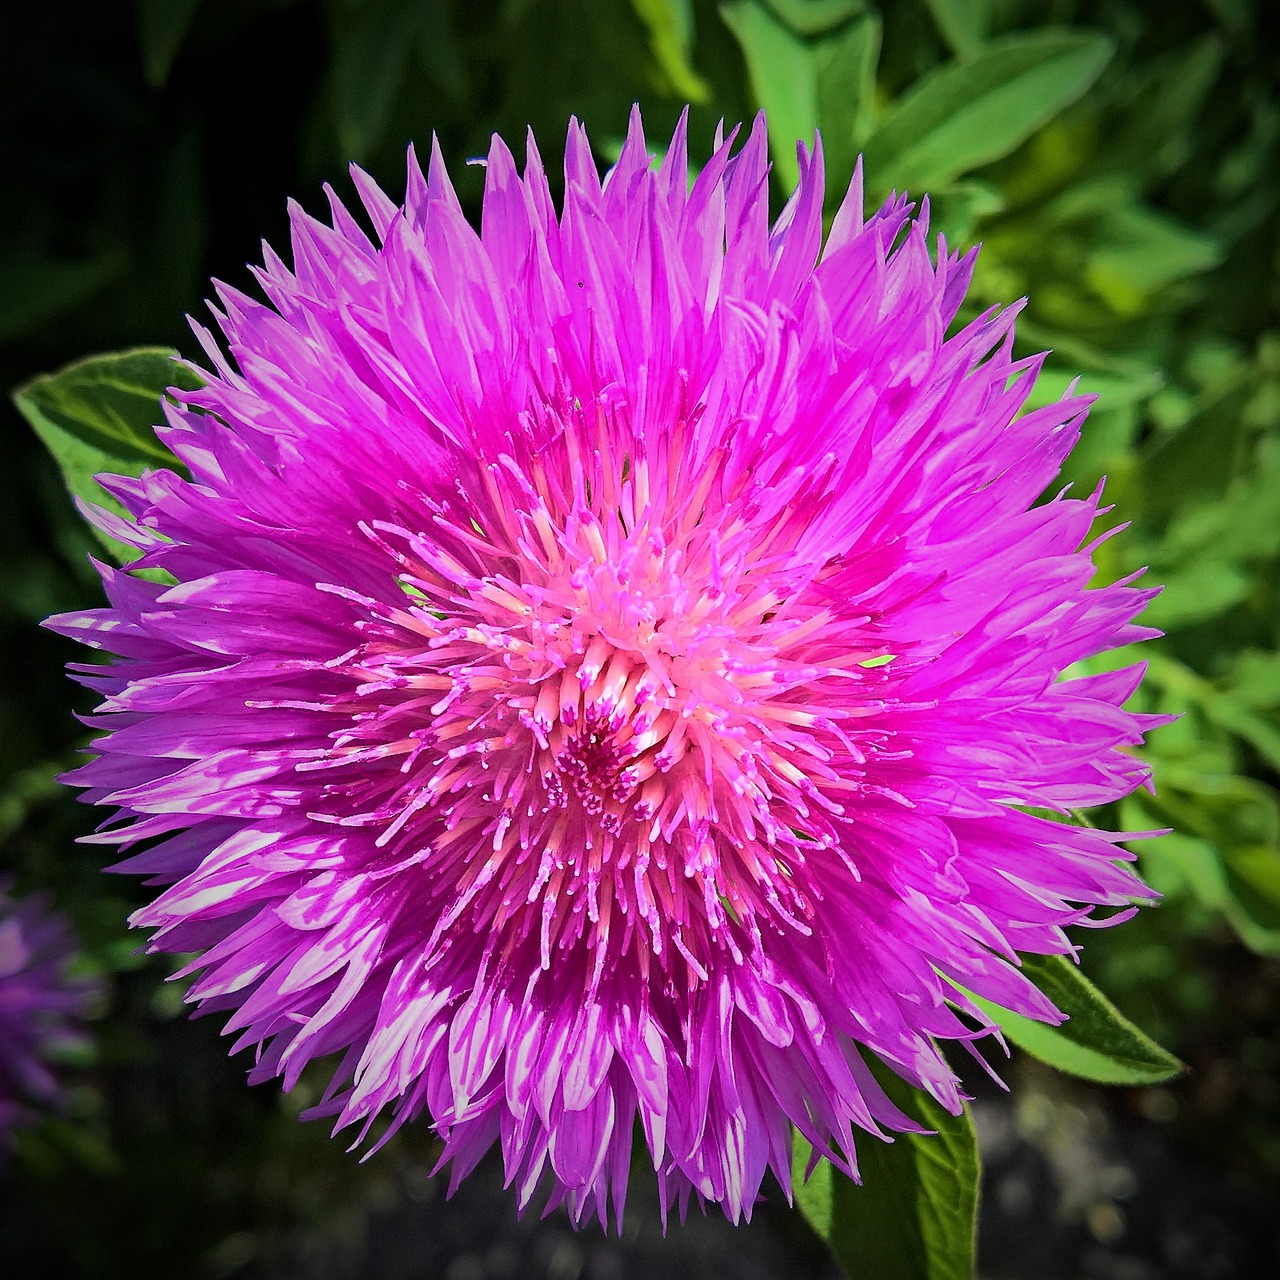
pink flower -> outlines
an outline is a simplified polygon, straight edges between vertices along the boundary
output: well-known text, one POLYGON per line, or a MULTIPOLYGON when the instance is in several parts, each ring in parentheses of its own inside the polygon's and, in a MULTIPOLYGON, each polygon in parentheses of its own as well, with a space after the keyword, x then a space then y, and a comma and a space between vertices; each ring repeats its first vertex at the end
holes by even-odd
POLYGON ((927 213, 897 197, 864 224, 857 178, 822 245, 823 160, 802 147, 800 189, 771 228, 763 118, 735 157, 725 141, 689 187, 683 123, 655 171, 636 115, 620 161, 601 183, 582 127, 570 125, 559 215, 531 137, 523 177, 500 139, 490 149, 480 233, 468 226, 436 149, 424 179, 412 157, 403 207, 353 172, 373 236, 333 196, 331 227, 293 209, 293 268, 269 251, 257 278, 269 306, 219 287, 229 361, 203 332, 212 380, 180 401, 160 435, 191 471, 106 480, 135 521, 97 520, 177 581, 169 587, 103 567, 110 606, 52 622, 118 657, 81 677, 103 693, 96 757, 74 779, 121 821, 94 839, 147 846, 119 866, 165 888, 134 918, 159 950, 200 953, 190 996, 259 1053, 250 1077, 294 1083, 310 1061, 340 1055, 320 1111, 359 1129, 429 1117, 457 1182, 496 1141, 522 1206, 542 1182, 575 1219, 622 1209, 638 1116, 666 1206, 696 1197, 748 1216, 767 1168, 788 1188, 792 1125, 854 1175, 855 1135, 913 1128, 872 1079, 873 1056, 956 1112, 963 1098, 937 1043, 988 1025, 955 984, 1037 1019, 1059 1015, 1018 971, 1016 952, 1068 952, 1064 927, 1145 894, 1115 836, 1027 814, 1114 801, 1147 778, 1132 752, 1149 720, 1121 709, 1141 670, 1065 679, 1072 663, 1151 633, 1131 623, 1152 591, 1088 585, 1099 494, 1035 503, 1077 438, 1087 396, 1022 413, 1041 359, 1013 360, 1014 309, 988 312, 947 339, 974 261, 926 242, 927 213))
POLYGON ((7 895, 8 884, 0 880, 0 1162, 14 1130, 30 1121, 39 1110, 58 1106, 63 1093, 52 1067, 61 1050, 83 1043, 76 1023, 91 989, 87 983, 68 976, 67 967, 74 953, 74 942, 66 923, 37 896, 18 901, 7 895))

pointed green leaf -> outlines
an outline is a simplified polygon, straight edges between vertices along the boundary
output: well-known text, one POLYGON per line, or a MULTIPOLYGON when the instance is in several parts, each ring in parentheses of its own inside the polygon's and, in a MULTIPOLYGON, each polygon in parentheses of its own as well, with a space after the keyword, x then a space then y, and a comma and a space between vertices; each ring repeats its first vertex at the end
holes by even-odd
POLYGON ((799 35, 816 36, 830 31, 865 11, 865 0, 763 0, 764 4, 783 23, 799 35))
POLYGON ((966 61, 949 63, 927 74, 902 96, 866 142, 865 157, 869 182, 874 190, 903 189, 922 191, 949 183, 966 172, 1005 156, 1089 88, 1110 58, 1114 44, 1105 36, 1089 32, 1049 30, 1013 35, 983 45, 966 61))
POLYGON ((153 88, 160 89, 166 83, 170 70, 200 6, 202 0, 138 0, 138 28, 145 79, 153 88))
POLYGON ((987 32, 991 17, 989 0, 926 0, 927 7, 936 27, 948 45, 957 55, 965 56, 976 50, 987 32))
POLYGON ((826 160, 828 193, 837 200, 842 196, 852 174, 858 150, 874 122, 876 75, 882 32, 882 22, 876 15, 867 15, 816 43, 817 123, 822 132, 826 160))
POLYGON ((764 6, 751 0, 721 6, 720 12, 742 48, 755 99, 768 115, 771 152, 779 180, 786 193, 792 191, 800 180, 795 141, 812 139, 818 120, 817 73, 812 51, 805 41, 776 19, 764 6))
POLYGON ((1085 266, 1085 279, 1122 316, 1139 314, 1146 306, 1150 296, 1171 283, 1210 270, 1221 262, 1224 253, 1222 245, 1213 237, 1197 231, 1161 213, 1137 206, 1112 209, 1096 231, 1097 246, 1089 253, 1085 266))
POLYGON ((710 88, 690 64, 694 30, 691 0, 631 0, 632 7, 649 32, 650 47, 655 59, 676 95, 693 103, 706 103, 710 97, 710 88))
POLYGON ((894 1104, 934 1134, 897 1134, 891 1144, 863 1135, 858 1144, 859 1170, 863 1180, 859 1187, 823 1159, 807 1182, 802 1181, 812 1150, 799 1133, 795 1137, 792 1172, 796 1199, 805 1217, 829 1246, 838 1263, 856 1280, 972 1280, 980 1167, 974 1131, 968 1112, 953 1117, 937 1102, 881 1067, 874 1073, 894 1104))
POLYGON ((1106 142, 1107 155, 1130 174, 1139 174, 1149 182, 1176 172, 1192 154, 1198 122, 1203 119, 1203 107, 1221 72, 1226 54, 1226 45, 1215 32, 1177 48, 1134 69, 1123 81, 1123 102, 1126 107, 1118 133, 1106 142))
POLYGON ((1224 560, 1205 559, 1162 574, 1163 581, 1161 594, 1151 601, 1144 613, 1144 624, 1168 631, 1199 623, 1222 614, 1247 597, 1252 589, 1250 578, 1239 568, 1224 560))
POLYGON ((339 147, 345 156, 362 163, 381 140, 406 75, 417 35, 435 9, 412 0, 391 0, 386 4, 333 7, 331 27, 332 57, 330 66, 329 89, 339 147))
MULTIPOLYGON (((202 383, 188 368, 175 362, 175 353, 164 348, 141 348, 84 359, 52 374, 37 377, 14 392, 15 404, 59 462, 69 493, 123 515, 123 509, 93 479, 99 473, 138 475, 147 467, 183 468, 154 434, 154 425, 163 422, 162 401, 167 387, 197 388, 202 383)), ((136 550, 99 534, 106 546, 121 563, 135 556, 136 550)))
POLYGON ((721 7, 721 14, 742 48, 756 102, 767 113, 771 153, 780 184, 789 194, 800 179, 795 145, 799 139, 811 145, 816 128, 823 129, 832 193, 841 193, 852 172, 857 147, 870 125, 881 30, 880 20, 871 14, 815 39, 805 39, 758 0, 739 0, 721 7))
POLYGON ((1022 971, 1069 1019, 1056 1028, 1030 1019, 969 993, 972 999, 1003 1030, 1008 1039, 1034 1057, 1070 1074, 1101 1083, 1124 1085, 1154 1084, 1174 1078, 1184 1070, 1183 1064, 1133 1024, 1064 956, 1024 955, 1022 971))
POLYGON ((107 284, 120 275, 126 265, 124 258, 111 255, 71 260, 18 252, 0 257, 0 343, 20 337, 86 304, 107 284))

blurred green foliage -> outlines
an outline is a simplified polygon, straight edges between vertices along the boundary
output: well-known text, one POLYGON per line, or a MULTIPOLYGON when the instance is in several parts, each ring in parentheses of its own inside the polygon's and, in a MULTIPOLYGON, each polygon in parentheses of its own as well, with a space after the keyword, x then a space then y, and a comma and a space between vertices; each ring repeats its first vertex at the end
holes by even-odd
MULTIPOLYGON (((1183 1110, 1188 1132, 1225 1135, 1218 1159, 1280 1184, 1280 1096, 1264 1084, 1280 1067, 1280 899, 1280 54, 1264 28, 1267 0, 417 0, 57 0, 12 14, 0 133, 8 190, 0 206, 0 381, 8 388, 93 351, 157 342, 193 352, 181 315, 198 311, 210 274, 241 283, 260 236, 287 245, 286 198, 321 209, 320 185, 359 160, 392 192, 401 185, 406 143, 438 134, 465 203, 475 209, 489 135, 497 129, 516 147, 530 124, 553 156, 570 112, 586 119, 604 160, 616 153, 633 100, 659 146, 688 102, 695 161, 709 154, 715 123, 769 110, 778 204, 797 178, 794 139, 822 129, 832 211, 862 152, 870 201, 901 187, 930 191, 934 225, 954 244, 983 243, 969 308, 1030 297, 1019 331, 1023 351, 1053 350, 1036 396, 1053 399, 1075 378, 1099 397, 1064 479, 1089 490, 1103 477, 1126 531, 1099 549, 1101 579, 1147 567, 1167 588, 1148 613, 1165 638, 1108 661, 1150 660, 1144 707, 1185 713, 1150 740, 1156 788, 1094 818, 1135 832, 1170 827, 1175 834, 1134 846, 1164 905, 1088 942, 1085 962, 1120 1007, 1201 1069, 1183 1110)), ((86 966, 110 980, 96 1059, 78 1068, 71 1115, 27 1137, 24 1177, 63 1180, 64 1209, 104 1221, 98 1254, 73 1259, 88 1275, 124 1274, 124 1258, 165 1260, 168 1274, 250 1274, 298 1218, 332 1223, 335 1204, 360 1205, 373 1183, 314 1126, 296 1126, 271 1091, 245 1091, 206 1027, 187 1027, 157 965, 138 956, 123 924, 139 890, 102 879, 96 850, 72 843, 89 822, 52 780, 82 742, 61 668, 74 648, 34 627, 47 612, 94 603, 93 540, 68 503, 52 463, 5 405, 11 498, 0 511, 0 838, 19 887, 50 886, 82 932, 86 966), (258 1168, 256 1189, 228 1188, 234 1152, 258 1168), (200 1081, 169 1079, 185 1054, 202 1065, 200 1081), (164 1210, 138 1220, 138 1194, 153 1195, 164 1210), (143 1167, 156 1171, 141 1191, 129 1183, 143 1167)), ((40 1224, 0 1219, 0 1252, 23 1258, 40 1224)), ((402 1142, 387 1161, 416 1163, 402 1142)))

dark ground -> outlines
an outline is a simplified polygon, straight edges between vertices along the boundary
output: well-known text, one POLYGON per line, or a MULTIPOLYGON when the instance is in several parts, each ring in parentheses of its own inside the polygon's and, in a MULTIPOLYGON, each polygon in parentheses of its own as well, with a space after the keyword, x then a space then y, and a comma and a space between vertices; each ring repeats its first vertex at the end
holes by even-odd
MULTIPOLYGON (((1267 1280, 1280 1274, 1280 1202, 1208 1166, 1172 1142, 1160 1117, 1173 1102, 1167 1090, 1134 1093, 1093 1089, 1021 1063, 1014 1098, 986 1089, 973 1107, 986 1167, 979 1247, 981 1280, 1267 1280), (1140 1102, 1155 1119, 1135 1110, 1140 1102)), ((643 1181, 631 1191, 624 1235, 605 1237, 597 1227, 574 1232, 561 1214, 517 1221, 513 1197, 502 1190, 499 1164, 491 1158, 466 1181, 451 1202, 420 1165, 402 1170, 392 1202, 369 1213, 360 1228, 342 1243, 295 1247, 283 1265, 242 1269, 233 1238, 223 1244, 223 1273, 293 1280, 814 1280, 836 1280, 841 1274, 776 1194, 758 1209, 750 1225, 734 1228, 715 1212, 660 1230, 655 1194, 643 1181)))

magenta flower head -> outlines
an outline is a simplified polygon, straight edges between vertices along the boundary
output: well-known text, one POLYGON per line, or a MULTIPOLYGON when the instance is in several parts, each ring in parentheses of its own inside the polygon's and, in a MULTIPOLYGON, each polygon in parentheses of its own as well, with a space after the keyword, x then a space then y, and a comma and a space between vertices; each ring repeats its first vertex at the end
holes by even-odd
POLYGON ((41 1111, 58 1105, 62 1092, 52 1068, 53 1061, 68 1049, 83 1044, 83 1035, 77 1024, 89 994, 89 985, 68 975, 68 966, 77 948, 65 921, 36 896, 20 900, 9 897, 6 882, 0 882, 0 1164, 15 1130, 33 1119, 41 1111))
POLYGON ((1151 593, 1125 584, 1089 587, 1099 494, 1038 500, 1078 436, 1086 396, 1023 412, 1041 359, 1013 359, 1014 309, 987 312, 948 338, 974 259, 927 243, 927 212, 897 197, 864 223, 856 180, 823 245, 823 159, 802 146, 800 188, 771 226, 764 119, 735 154, 728 138, 689 185, 683 124, 654 169, 636 115, 619 162, 601 181, 582 127, 570 124, 560 211, 531 137, 522 175, 499 139, 488 153, 481 230, 469 226, 435 147, 425 179, 412 157, 402 206, 354 171, 369 229, 332 196, 332 224, 292 211, 292 267, 268 250, 256 277, 267 302, 218 287, 228 357, 202 332, 212 372, 203 390, 179 392, 160 436, 189 470, 104 480, 133 518, 96 517, 171 584, 102 568, 110 604, 51 624, 117 656, 82 676, 103 694, 94 759, 74 775, 89 801, 114 807, 119 821, 93 839, 143 847, 120 866, 164 888, 133 918, 160 951, 199 953, 189 995, 257 1053, 250 1079, 294 1082, 311 1061, 336 1057, 319 1111, 362 1135, 426 1117, 457 1182, 496 1142, 522 1206, 540 1185, 572 1216, 621 1214, 637 1117, 666 1208, 697 1198, 748 1215, 768 1168, 789 1188, 792 1126, 854 1175, 855 1135, 912 1128, 873 1078, 873 1058, 957 1112, 963 1100, 938 1041, 971 1039, 991 1025, 964 990, 1039 1019, 1060 1017, 1018 969, 1017 952, 1070 952, 1064 928, 1143 894, 1114 835, 1030 814, 1113 801, 1144 781, 1142 717, 1121 709, 1141 670, 1073 675, 1073 663, 1150 634, 1131 622, 1151 593))

